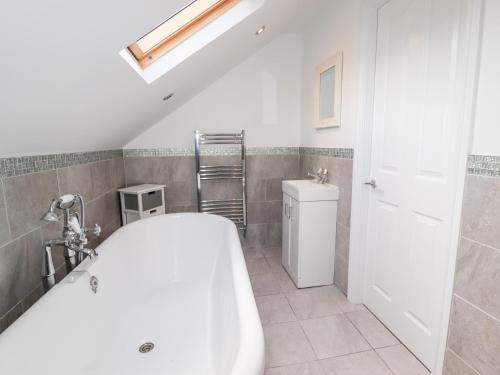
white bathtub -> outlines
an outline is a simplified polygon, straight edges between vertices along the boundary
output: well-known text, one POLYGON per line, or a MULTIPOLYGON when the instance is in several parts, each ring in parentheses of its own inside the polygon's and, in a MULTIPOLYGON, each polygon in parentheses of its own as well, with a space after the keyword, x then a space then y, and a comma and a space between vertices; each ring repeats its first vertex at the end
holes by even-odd
POLYGON ((264 363, 264 343, 262 329, 235 226, 224 218, 202 214, 176 214, 156 217, 131 224, 117 231, 98 248, 99 256, 94 263, 84 262, 76 271, 87 268, 88 272, 75 272, 57 285, 0 336, 0 375, 62 374, 123 375, 206 375, 262 375, 264 363), (154 349, 145 355, 139 352, 138 347, 145 342, 154 342, 154 349), (94 295, 89 284, 90 274, 99 279, 98 291, 94 295))

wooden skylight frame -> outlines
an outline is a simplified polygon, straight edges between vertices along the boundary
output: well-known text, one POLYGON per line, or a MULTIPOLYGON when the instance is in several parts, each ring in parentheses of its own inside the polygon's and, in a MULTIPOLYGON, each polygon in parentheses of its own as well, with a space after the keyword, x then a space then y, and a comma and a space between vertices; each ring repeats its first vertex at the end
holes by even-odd
POLYGON ((242 0, 195 0, 151 31, 127 47, 130 52, 142 68, 145 68, 181 43, 234 6, 242 0))

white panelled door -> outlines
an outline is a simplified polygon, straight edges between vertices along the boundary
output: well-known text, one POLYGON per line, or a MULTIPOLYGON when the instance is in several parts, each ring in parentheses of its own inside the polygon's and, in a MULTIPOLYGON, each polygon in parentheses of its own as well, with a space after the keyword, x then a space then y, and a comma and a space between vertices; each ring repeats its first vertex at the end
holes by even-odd
POLYGON ((365 290, 365 303, 427 367, 432 368, 436 359, 451 238, 451 228, 457 179, 459 128, 456 114, 461 87, 457 87, 461 58, 459 26, 463 0, 391 0, 379 9, 375 86, 374 121, 371 176, 376 182, 376 187, 367 186, 371 191, 369 209, 367 282, 365 290))

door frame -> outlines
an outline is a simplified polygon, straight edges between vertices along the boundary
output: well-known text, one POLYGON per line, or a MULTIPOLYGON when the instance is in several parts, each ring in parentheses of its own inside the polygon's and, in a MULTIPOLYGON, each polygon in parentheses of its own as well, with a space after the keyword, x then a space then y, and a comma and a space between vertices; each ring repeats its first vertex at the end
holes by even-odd
MULTIPOLYGON (((353 175, 348 283, 348 299, 354 303, 364 303, 367 270, 367 236, 369 193, 370 189, 362 183, 370 180, 372 145, 373 117, 375 85, 375 67, 377 47, 378 10, 390 0, 361 0, 360 15, 360 63, 358 93, 358 116, 356 122, 356 133, 354 145, 355 153, 353 164, 353 175)), ((453 213, 451 237, 449 241, 449 259, 445 286, 443 315, 441 319, 440 340, 435 368, 431 369, 432 374, 441 374, 443 368, 452 298, 456 259, 459 238, 463 195, 467 162, 472 134, 475 109, 483 19, 484 0, 463 0, 463 13, 465 22, 462 22, 462 31, 466 37, 467 44, 460 46, 466 62, 465 93, 463 110, 461 114, 459 155, 458 176, 453 213)))

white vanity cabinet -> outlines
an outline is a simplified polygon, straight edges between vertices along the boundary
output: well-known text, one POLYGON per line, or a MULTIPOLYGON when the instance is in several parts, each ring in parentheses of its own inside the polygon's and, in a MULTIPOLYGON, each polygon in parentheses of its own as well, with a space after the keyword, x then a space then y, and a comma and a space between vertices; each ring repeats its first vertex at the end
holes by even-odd
POLYGON ((282 264, 298 288, 302 288, 333 284, 334 266, 337 206, 339 191, 336 186, 327 184, 320 184, 310 180, 298 180, 296 181, 283 181, 282 185, 283 195, 283 214, 282 264))

